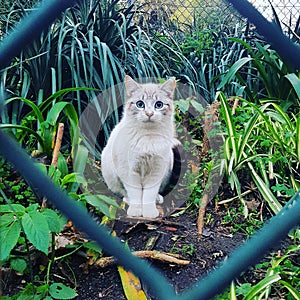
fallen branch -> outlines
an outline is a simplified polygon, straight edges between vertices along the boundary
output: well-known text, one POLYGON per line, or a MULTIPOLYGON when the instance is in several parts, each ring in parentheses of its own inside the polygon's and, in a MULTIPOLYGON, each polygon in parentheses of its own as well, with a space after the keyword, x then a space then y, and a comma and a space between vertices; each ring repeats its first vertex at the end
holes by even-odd
MULTIPOLYGON (((187 265, 191 262, 190 261, 181 259, 179 255, 164 252, 160 252, 155 250, 149 251, 151 250, 144 250, 140 251, 136 251, 132 252, 132 254, 138 257, 143 258, 148 258, 158 260, 169 263, 180 265, 187 265)), ((95 262, 94 265, 99 266, 103 268, 111 265, 116 263, 116 259, 113 257, 102 257, 95 262)))
POLYGON ((168 225, 176 226, 181 227, 187 227, 183 224, 178 222, 175 222, 167 220, 160 218, 154 218, 136 217, 127 216, 124 218, 126 221, 130 221, 142 223, 150 222, 163 224, 168 225))

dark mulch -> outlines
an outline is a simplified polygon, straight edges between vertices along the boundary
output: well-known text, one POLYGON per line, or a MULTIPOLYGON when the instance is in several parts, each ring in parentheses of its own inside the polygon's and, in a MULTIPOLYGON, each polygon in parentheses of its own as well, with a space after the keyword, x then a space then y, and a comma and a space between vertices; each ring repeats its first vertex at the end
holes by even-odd
MULTIPOLYGON (((230 228, 224 227, 221 223, 222 212, 216 212, 212 209, 208 209, 214 221, 205 227, 204 234, 199 236, 196 229, 196 221, 197 217, 195 213, 186 213, 177 217, 169 217, 160 222, 133 223, 117 221, 114 223, 113 227, 120 239, 127 243, 132 250, 144 250, 149 239, 154 238, 156 242, 153 247, 153 250, 176 253, 180 254, 182 258, 190 260, 190 264, 185 266, 171 265, 167 263, 159 261, 149 261, 155 268, 161 271, 172 284, 178 293, 185 290, 215 267, 240 244, 244 241, 245 237, 240 233, 230 234, 230 228)), ((78 299, 92 300, 97 299, 125 299, 116 265, 103 268, 91 265, 87 268, 86 259, 79 255, 74 255, 67 260, 62 261, 58 266, 57 264, 52 272, 52 279, 58 282, 62 282, 71 286, 75 284, 78 295, 78 299)), ((3 280, 4 295, 12 294, 23 288, 26 284, 26 280, 30 281, 29 278, 16 276, 12 271, 8 273, 4 273, 3 280)), ((149 294, 145 285, 144 290, 149 294)))

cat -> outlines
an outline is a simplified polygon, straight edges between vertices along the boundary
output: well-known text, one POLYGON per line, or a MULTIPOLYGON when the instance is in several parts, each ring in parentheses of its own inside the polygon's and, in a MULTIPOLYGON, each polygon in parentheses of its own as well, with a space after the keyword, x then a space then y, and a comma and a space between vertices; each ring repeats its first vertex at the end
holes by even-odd
POLYGON ((115 126, 101 155, 101 166, 103 178, 110 190, 123 196, 123 201, 128 204, 127 215, 134 217, 142 216, 148 218, 155 218, 159 216, 159 212, 155 203, 163 203, 163 198, 159 193, 168 179, 173 166, 173 153, 172 148, 178 145, 179 141, 175 138, 174 109, 173 98, 176 85, 176 81, 173 77, 161 84, 150 83, 144 84, 138 83, 126 74, 124 81, 126 100, 121 121, 115 126))

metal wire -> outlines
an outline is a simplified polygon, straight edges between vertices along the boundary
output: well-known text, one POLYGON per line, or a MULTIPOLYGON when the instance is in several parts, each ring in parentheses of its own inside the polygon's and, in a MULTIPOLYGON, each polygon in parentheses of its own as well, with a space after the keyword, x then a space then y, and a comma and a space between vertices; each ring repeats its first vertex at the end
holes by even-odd
POLYGON ((10 64, 11 59, 19 54, 26 45, 27 45, 44 30, 48 28, 59 15, 67 8, 75 4, 78 0, 66 0, 62 1, 48 0, 41 3, 29 16, 23 19, 21 23, 18 24, 10 34, 6 36, 0 44, 0 70, 4 68, 10 64))
MULTIPOLYGON (((229 24, 234 19, 239 18, 237 12, 233 10, 230 4, 224 0, 200 0, 196 1, 192 0, 178 0, 170 1, 154 0, 150 1, 140 0, 133 1, 136 11, 140 13, 140 18, 147 26, 160 28, 160 30, 174 26, 186 31, 190 27, 210 27, 221 21, 224 25, 229 24)), ((267 0, 248 0, 266 19, 270 21, 274 19, 274 12, 272 8, 272 5, 281 22, 293 28, 295 26, 300 14, 300 2, 297 0, 288 0, 284 1, 276 0, 271 2, 272 4, 267 0)))

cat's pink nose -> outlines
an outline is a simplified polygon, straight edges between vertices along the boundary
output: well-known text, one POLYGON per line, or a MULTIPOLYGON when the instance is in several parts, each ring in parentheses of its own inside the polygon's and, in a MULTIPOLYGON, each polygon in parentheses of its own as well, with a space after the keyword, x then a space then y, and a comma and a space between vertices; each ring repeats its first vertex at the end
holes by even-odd
POLYGON ((150 118, 152 117, 154 113, 152 112, 145 112, 146 116, 150 118))

